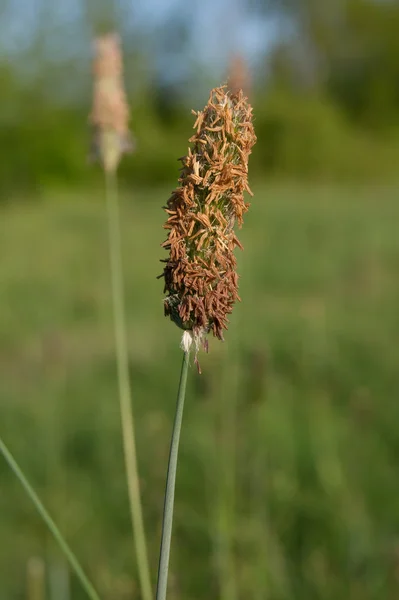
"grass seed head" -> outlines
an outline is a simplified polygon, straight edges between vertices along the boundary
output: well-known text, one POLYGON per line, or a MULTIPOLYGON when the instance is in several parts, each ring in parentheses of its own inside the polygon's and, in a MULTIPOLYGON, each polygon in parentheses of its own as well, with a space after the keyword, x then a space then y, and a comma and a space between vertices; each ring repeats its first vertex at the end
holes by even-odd
POLYGON ((169 232, 163 247, 170 252, 163 273, 166 297, 164 301, 165 314, 190 336, 185 336, 185 347, 190 338, 198 350, 200 343, 206 345, 206 334, 211 331, 218 339, 223 340, 223 330, 227 330, 228 318, 238 297, 238 279, 234 250, 236 246, 242 248, 234 230, 235 224, 242 226, 243 216, 249 206, 244 200, 244 191, 251 193, 248 183, 248 159, 256 139, 252 122, 252 109, 241 91, 232 95, 224 86, 212 90, 208 102, 203 111, 195 113, 195 134, 188 140, 191 144, 187 156, 183 157, 179 188, 174 190, 165 207, 168 217, 164 227, 169 232))
POLYGON ((93 155, 99 158, 107 171, 111 171, 116 169, 123 153, 132 150, 132 143, 128 127, 129 117, 129 111, 123 83, 123 63, 119 36, 115 34, 107 34, 97 38, 94 43, 95 54, 93 64, 93 74, 94 82, 92 111, 89 119, 93 129, 93 155))

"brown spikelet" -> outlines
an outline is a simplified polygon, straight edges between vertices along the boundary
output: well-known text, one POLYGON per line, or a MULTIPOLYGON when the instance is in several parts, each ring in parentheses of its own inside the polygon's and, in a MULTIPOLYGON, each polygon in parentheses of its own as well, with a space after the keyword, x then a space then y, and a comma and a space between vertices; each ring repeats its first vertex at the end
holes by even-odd
POLYGON ((132 150, 132 142, 128 127, 129 113, 123 82, 123 67, 119 36, 115 34, 106 34, 96 39, 94 43, 95 55, 93 63, 93 77, 94 81, 93 98, 93 105, 89 120, 93 127, 93 155, 101 160, 105 169, 109 171, 116 169, 123 153, 132 150))
POLYGON ((248 97, 250 94, 251 81, 250 72, 247 63, 242 55, 238 54, 233 54, 230 61, 228 79, 228 88, 233 93, 238 93, 241 89, 248 97))
POLYGON ((188 140, 191 144, 187 156, 181 159, 183 165, 178 187, 172 194, 165 208, 168 218, 164 227, 170 233, 162 246, 170 252, 163 273, 166 297, 164 301, 165 313, 181 328, 192 333, 197 346, 199 341, 204 342, 206 333, 210 331, 219 339, 223 340, 223 330, 227 329, 228 317, 238 296, 238 276, 236 271, 235 246, 242 247, 234 231, 235 222, 240 226, 249 205, 244 202, 244 191, 251 193, 248 184, 248 159, 256 139, 252 122, 252 110, 241 90, 236 94, 229 94, 224 86, 212 90, 208 102, 203 111, 195 113, 195 134, 188 140))

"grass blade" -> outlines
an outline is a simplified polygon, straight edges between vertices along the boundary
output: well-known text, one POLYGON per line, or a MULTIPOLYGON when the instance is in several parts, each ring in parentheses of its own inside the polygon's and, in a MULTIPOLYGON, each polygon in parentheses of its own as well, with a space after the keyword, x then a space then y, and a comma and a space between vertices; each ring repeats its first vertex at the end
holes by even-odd
POLYGON ((25 476, 23 472, 8 449, 4 442, 0 437, 0 450, 8 464, 18 479, 35 506, 37 510, 56 540, 86 592, 91 600, 100 600, 96 591, 84 572, 75 555, 65 540, 63 536, 36 493, 25 476))

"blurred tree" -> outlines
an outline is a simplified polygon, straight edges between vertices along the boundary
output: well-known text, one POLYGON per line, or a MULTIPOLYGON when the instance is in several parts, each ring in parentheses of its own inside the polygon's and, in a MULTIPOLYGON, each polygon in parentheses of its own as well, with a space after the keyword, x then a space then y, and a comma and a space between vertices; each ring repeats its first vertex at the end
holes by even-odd
MULTIPOLYGON (((87 142, 87 120, 91 91, 91 39, 95 33, 116 28, 122 35, 125 61, 125 77, 132 117, 132 125, 140 151, 123 168, 123 174, 136 181, 153 181, 154 170, 159 181, 171 176, 175 167, 173 156, 184 152, 186 131, 190 129, 190 107, 200 108, 211 88, 227 76, 228 60, 237 53, 246 59, 244 27, 252 34, 254 25, 264 27, 266 42, 258 47, 258 61, 248 61, 252 74, 251 99, 256 105, 257 129, 268 134, 260 137, 255 152, 259 157, 259 168, 299 175, 305 171, 310 175, 322 172, 334 174, 341 168, 342 160, 335 161, 335 148, 349 147, 348 138, 356 139, 351 157, 363 153, 366 165, 374 143, 396 145, 399 127, 399 2, 394 0, 339 0, 329 3, 318 0, 239 0, 219 2, 208 0, 199 8, 179 0, 160 5, 155 15, 151 13, 151 2, 132 5, 131 0, 69 0, 37 0, 33 3, 24 2, 26 11, 19 10, 19 2, 0 0, 0 18, 6 23, 0 43, 0 142, 7 150, 0 166, 0 188, 9 190, 21 185, 39 189, 43 181, 80 182, 91 177, 85 161, 87 142), (320 134, 313 144, 304 144, 308 133, 317 130, 320 134), (212 12, 214 24, 223 18, 222 29, 207 21, 207 11, 212 12)), ((356 172, 368 172, 357 158, 356 172)))
POLYGON ((271 54, 270 63, 272 82, 289 87, 315 88, 328 95, 357 123, 379 127, 391 126, 399 121, 399 25, 399 2, 387 0, 381 3, 375 0, 338 0, 332 4, 321 3, 317 0, 257 0, 254 5, 260 10, 279 14, 282 25, 282 36, 271 54))
POLYGON ((367 0, 349 0, 346 12, 346 34, 342 39, 341 51, 335 53, 332 71, 329 82, 329 89, 333 97, 344 106, 352 118, 367 125, 392 127, 392 123, 399 124, 399 3, 390 1, 378 2, 367 0))

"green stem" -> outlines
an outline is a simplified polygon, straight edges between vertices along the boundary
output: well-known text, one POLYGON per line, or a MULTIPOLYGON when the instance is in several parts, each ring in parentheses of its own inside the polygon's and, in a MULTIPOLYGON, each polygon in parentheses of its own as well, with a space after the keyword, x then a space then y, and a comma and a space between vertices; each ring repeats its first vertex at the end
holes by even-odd
POLYGON ((236 347, 233 332, 229 352, 222 365, 220 376, 220 386, 218 396, 218 400, 215 404, 215 417, 217 428, 215 432, 216 481, 214 487, 212 497, 212 507, 215 512, 215 521, 214 534, 216 538, 217 562, 217 570, 221 600, 237 600, 237 586, 234 553, 235 519, 237 462, 236 447, 238 443, 237 432, 237 392, 239 384, 238 377, 238 365, 235 354, 236 347))
POLYGON ((45 587, 46 577, 45 566, 44 562, 41 558, 32 556, 28 561, 26 573, 27 593, 27 600, 46 600, 46 592, 45 587))
POLYGON ((83 587, 91 600, 99 600, 99 596, 91 583, 88 579, 70 547, 69 546, 53 520, 47 511, 36 493, 30 484, 5 444, 0 437, 0 450, 8 464, 22 485, 57 542, 62 550, 83 587))
POLYGON ((106 171, 106 196, 108 213, 110 261, 115 332, 120 408, 124 454, 129 500, 139 577, 143 600, 152 600, 152 594, 150 573, 141 503, 134 425, 131 397, 131 391, 129 373, 128 350, 126 334, 126 324, 124 298, 124 284, 121 251, 121 238, 117 183, 115 171, 106 171))
POLYGON ((159 564, 156 600, 165 600, 167 591, 167 585, 173 518, 175 488, 179 443, 183 413, 187 378, 189 361, 189 352, 184 352, 179 385, 174 425, 172 435, 168 467, 164 505, 162 535, 159 564))

